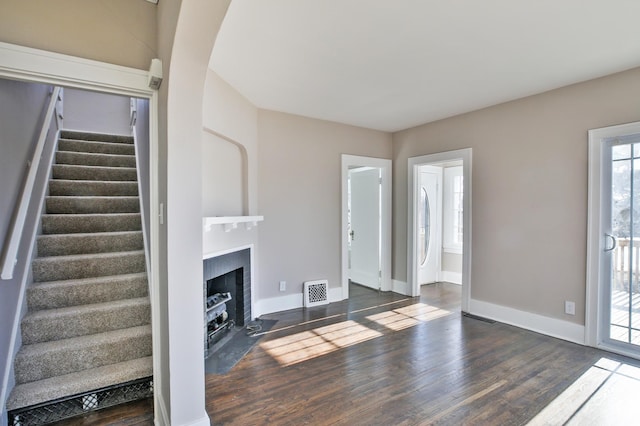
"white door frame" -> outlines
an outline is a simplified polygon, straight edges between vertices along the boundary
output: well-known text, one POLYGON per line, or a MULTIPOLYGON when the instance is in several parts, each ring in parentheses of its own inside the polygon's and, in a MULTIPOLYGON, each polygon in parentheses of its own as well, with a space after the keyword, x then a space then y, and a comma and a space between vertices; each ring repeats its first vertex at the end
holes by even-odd
POLYGON ((468 312, 471 290, 471 268, 472 250, 471 246, 472 236, 472 148, 451 151, 408 158, 408 166, 407 251, 407 279, 410 295, 415 297, 420 295, 420 286, 418 278, 418 265, 416 253, 417 249, 418 219, 418 200, 419 174, 420 166, 457 160, 463 160, 463 184, 464 188, 463 209, 463 253, 461 307, 463 312, 468 312))
MULTIPOLYGON (((154 418, 158 419, 158 408, 163 405, 161 394, 164 379, 160 376, 161 366, 162 343, 159 282, 159 225, 158 150, 158 92, 148 87, 149 71, 142 70, 36 49, 0 42, 0 77, 38 83, 63 86, 148 99, 149 103, 150 209, 150 257, 151 269, 148 273, 151 302, 153 347, 154 395, 156 414, 154 418)), ((19 319, 19 309, 13 324, 13 334, 17 330, 19 319)), ((6 389, 9 369, 7 367, 2 389, 6 389)), ((8 360, 12 361, 13 347, 8 360)), ((12 346, 15 339, 12 335, 12 346)))
POLYGON ((603 343, 604 339, 599 320, 605 308, 602 304, 604 299, 600 295, 603 290, 601 284, 603 276, 608 273, 603 264, 601 253, 604 249, 602 236, 606 230, 603 222, 604 214, 602 201, 605 194, 604 184, 608 181, 603 171, 602 162, 604 154, 605 140, 618 136, 640 133, 640 122, 636 122, 597 129, 589 130, 588 193, 588 215, 586 293, 585 320, 585 343, 588 345, 627 355, 638 359, 638 354, 603 343))
POLYGON ((348 250, 348 188, 349 168, 363 166, 380 168, 382 176, 381 199, 382 206, 381 213, 381 291, 391 291, 391 229, 392 225, 391 218, 392 210, 391 199, 392 177, 392 160, 343 154, 341 160, 341 238, 341 267, 342 299, 348 299, 349 295, 348 250))

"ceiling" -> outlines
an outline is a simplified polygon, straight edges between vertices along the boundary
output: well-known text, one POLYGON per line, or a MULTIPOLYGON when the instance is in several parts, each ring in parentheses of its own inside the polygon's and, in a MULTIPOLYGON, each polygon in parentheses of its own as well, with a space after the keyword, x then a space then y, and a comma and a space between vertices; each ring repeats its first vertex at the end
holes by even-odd
POLYGON ((210 68, 257 107, 386 131, 395 131, 640 66, 640 0, 429 0, 232 0, 211 55, 210 68))

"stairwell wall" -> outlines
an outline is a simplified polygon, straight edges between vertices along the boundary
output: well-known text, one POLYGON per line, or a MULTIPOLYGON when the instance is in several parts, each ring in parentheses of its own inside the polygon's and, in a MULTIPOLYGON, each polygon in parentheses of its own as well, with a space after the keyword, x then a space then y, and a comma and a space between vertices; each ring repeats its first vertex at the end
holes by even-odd
POLYGON ((150 153, 149 118, 149 101, 145 99, 136 99, 137 117, 137 122, 135 128, 135 135, 136 151, 138 170, 139 194, 142 207, 142 213, 143 227, 146 241, 149 242, 150 222, 150 153))
POLYGON ((64 88, 64 129, 124 135, 131 135, 130 118, 130 97, 89 91, 80 89, 64 88))
MULTIPOLYGON (((30 83, 0 79, 0 163, 0 192, 2 199, 0 206, 0 250, 5 250, 8 234, 24 183, 28 169, 28 164, 32 157, 42 124, 49 99, 50 86, 42 84, 30 83)), ((15 347, 13 340, 14 331, 24 310, 24 304, 21 297, 21 286, 29 270, 27 260, 30 249, 30 239, 37 224, 39 199, 32 199, 30 204, 18 254, 18 262, 12 280, 0 280, 0 379, 3 385, 0 394, 1 414, 3 421, 6 414, 4 405, 9 391, 14 385, 14 378, 12 372, 13 357, 20 344, 20 337, 18 332, 15 347)), ((54 144, 50 143, 56 132, 50 132, 43 158, 50 154, 54 144)), ((43 180, 42 170, 37 177, 43 180)), ((46 166, 41 163, 41 169, 46 166)))
POLYGON ((145 1, 118 0, 100 1, 72 0, 58 0, 54 2, 42 1, 3 1, 0 16, 0 40, 4 42, 141 69, 148 69, 152 58, 156 58, 156 5, 145 1))

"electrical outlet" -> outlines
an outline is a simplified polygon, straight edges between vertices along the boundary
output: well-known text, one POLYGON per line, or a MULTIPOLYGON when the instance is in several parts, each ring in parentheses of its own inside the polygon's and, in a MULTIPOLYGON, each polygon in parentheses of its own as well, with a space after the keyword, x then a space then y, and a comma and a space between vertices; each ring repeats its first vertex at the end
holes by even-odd
POLYGON ((286 291, 286 281, 280 281, 279 284, 279 290, 282 292, 286 291))
POLYGON ((565 301, 565 313, 569 315, 575 315, 575 302, 571 301, 565 301))

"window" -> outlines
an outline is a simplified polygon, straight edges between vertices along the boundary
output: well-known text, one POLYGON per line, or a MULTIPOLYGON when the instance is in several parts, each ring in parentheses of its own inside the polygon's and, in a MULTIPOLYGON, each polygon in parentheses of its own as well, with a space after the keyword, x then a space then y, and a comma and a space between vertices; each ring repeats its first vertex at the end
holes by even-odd
POLYGON ((443 248, 445 252, 456 253, 462 253, 463 237, 463 196, 464 192, 463 183, 463 169, 461 165, 454 167, 448 167, 444 169, 444 195, 443 218, 443 248))

